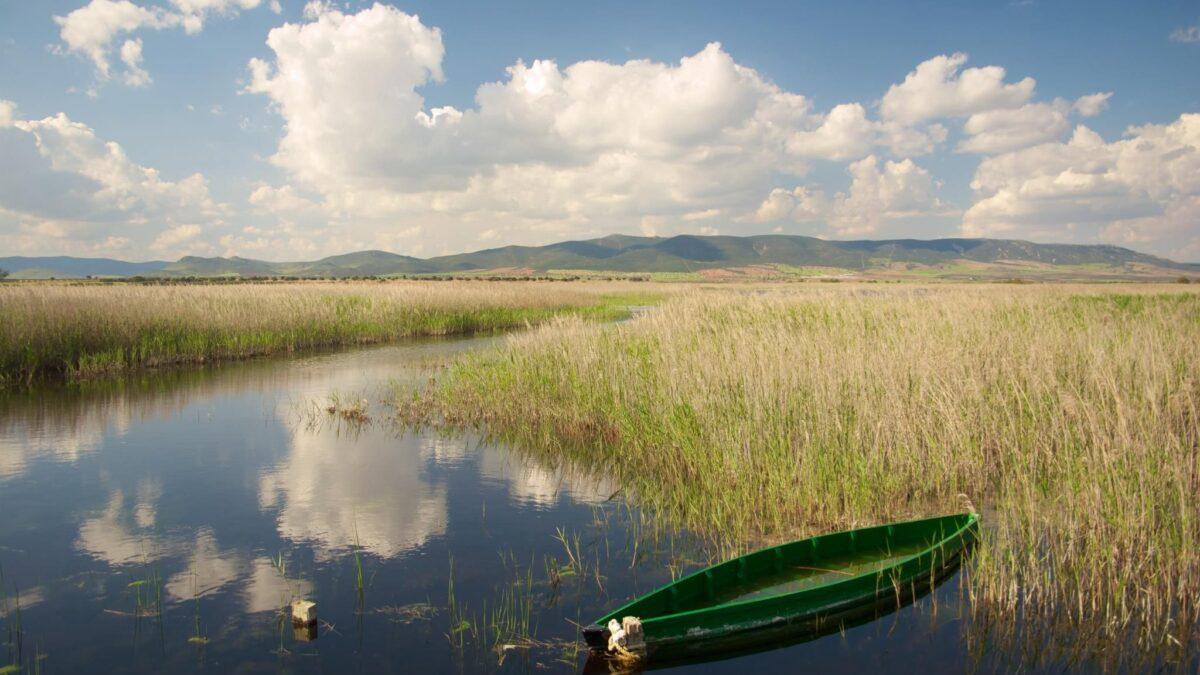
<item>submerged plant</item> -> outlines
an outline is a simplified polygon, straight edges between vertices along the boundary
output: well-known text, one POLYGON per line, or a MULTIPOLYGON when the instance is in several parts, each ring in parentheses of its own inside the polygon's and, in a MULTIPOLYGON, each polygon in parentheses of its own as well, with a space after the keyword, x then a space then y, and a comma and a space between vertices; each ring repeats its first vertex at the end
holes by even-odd
POLYGON ((200 613, 200 598, 197 587, 198 575, 194 573, 192 575, 193 600, 194 604, 194 625, 193 634, 189 637, 188 642, 197 645, 208 645, 209 639, 204 631, 202 631, 200 613))
POLYGON ((160 616, 162 611, 162 592, 163 582, 157 568, 145 568, 142 578, 129 583, 126 587, 133 592, 135 617, 150 616, 160 616))
POLYGON ((521 567, 513 558, 510 564, 502 559, 504 577, 489 596, 482 600, 479 610, 474 610, 456 598, 454 561, 451 556, 448 569, 447 598, 448 629, 446 635, 451 646, 459 657, 467 656, 467 647, 475 648, 471 656, 482 658, 489 655, 501 666, 511 653, 560 649, 566 644, 560 640, 544 640, 537 637, 538 628, 534 618, 534 609, 537 595, 533 564, 521 567))
POLYGON ((0 617, 5 623, 5 640, 7 663, 0 670, 14 669, 9 672, 20 672, 24 659, 24 642, 25 634, 21 619, 21 603, 19 590, 14 586, 14 599, 10 601, 6 587, 2 564, 0 566, 0 617))

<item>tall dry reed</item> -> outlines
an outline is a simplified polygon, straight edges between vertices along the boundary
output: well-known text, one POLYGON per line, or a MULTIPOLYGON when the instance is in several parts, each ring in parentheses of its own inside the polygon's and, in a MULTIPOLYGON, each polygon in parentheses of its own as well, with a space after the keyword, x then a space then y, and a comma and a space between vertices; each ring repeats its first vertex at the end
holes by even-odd
POLYGON ((869 288, 820 288, 754 297, 733 293, 693 294, 670 301, 648 316, 617 326, 598 326, 564 318, 492 352, 467 356, 447 373, 423 400, 453 423, 482 425, 548 457, 564 457, 616 477, 646 507, 727 547, 961 508, 964 494, 985 510, 985 542, 972 564, 970 592, 980 623, 1074 636, 1059 643, 1096 661, 1136 654, 1171 660, 1196 639, 1200 576, 1200 478, 1197 422, 1200 409, 1200 295, 1172 288, 998 287, 869 288))
POLYGON ((439 335, 508 328, 541 321, 562 312, 612 317, 617 295, 645 288, 643 284, 586 284, 400 281, 396 282, 153 286, 121 285, 3 284, 0 294, 0 381, 25 381, 44 375, 83 377, 127 368, 244 357, 303 348, 384 341, 412 335, 439 335))

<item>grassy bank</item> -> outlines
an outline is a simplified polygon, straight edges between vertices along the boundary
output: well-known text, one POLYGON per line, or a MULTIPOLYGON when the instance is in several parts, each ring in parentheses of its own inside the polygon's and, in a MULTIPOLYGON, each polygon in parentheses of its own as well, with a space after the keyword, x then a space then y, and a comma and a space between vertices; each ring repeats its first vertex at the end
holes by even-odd
POLYGON ((966 494, 983 512, 988 529, 971 567, 970 593, 981 624, 1021 640, 1019 633, 1052 629, 1066 659, 1176 658, 1196 641, 1200 580, 1200 295, 1167 286, 1154 288, 992 287, 889 288, 809 286, 787 293, 755 297, 726 293, 695 294, 670 300, 657 311, 622 325, 598 326, 567 318, 511 340, 499 350, 466 356, 407 412, 440 415, 453 424, 481 425, 549 458, 562 458, 614 476, 641 505, 728 548, 904 517, 960 510, 966 494))
POLYGON ((644 302, 645 285, 528 283, 444 282, 404 282, 384 283, 296 283, 217 286, 184 286, 4 284, 0 291, 0 385, 46 377, 83 378, 135 368, 249 357, 306 348, 381 342, 415 335, 444 335, 504 329, 542 321, 562 313, 584 318, 610 318, 620 315, 622 302, 644 302))

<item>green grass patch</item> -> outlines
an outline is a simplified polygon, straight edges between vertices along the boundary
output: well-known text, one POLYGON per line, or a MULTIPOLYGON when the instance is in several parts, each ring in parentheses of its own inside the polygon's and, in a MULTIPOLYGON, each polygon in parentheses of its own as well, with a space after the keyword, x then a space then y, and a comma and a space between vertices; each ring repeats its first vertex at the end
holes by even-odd
POLYGON ((570 315, 589 320, 610 320, 624 316, 628 305, 653 303, 660 296, 647 289, 633 289, 624 284, 586 284, 435 282, 397 282, 393 283, 151 287, 147 286, 13 286, 0 289, 0 382, 9 384, 61 377, 78 380, 140 368, 243 358, 322 347, 385 342, 411 336, 454 335, 511 329, 541 323, 555 316, 570 315))

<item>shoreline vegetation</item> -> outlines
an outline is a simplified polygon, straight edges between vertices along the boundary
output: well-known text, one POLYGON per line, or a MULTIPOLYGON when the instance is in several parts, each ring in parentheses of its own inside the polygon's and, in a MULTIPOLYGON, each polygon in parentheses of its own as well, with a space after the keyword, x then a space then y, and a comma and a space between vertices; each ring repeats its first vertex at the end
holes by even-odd
POLYGON ((657 310, 621 324, 601 325, 563 316, 487 350, 462 356, 421 393, 396 392, 397 413, 404 420, 483 430, 551 463, 611 476, 632 500, 667 523, 698 533, 726 555, 750 546, 897 519, 963 510, 971 501, 983 512, 983 540, 966 571, 973 620, 964 628, 975 645, 1003 642, 1031 663, 1101 664, 1119 669, 1149 663, 1158 668, 1193 662, 1200 633, 1200 293, 1169 286, 1008 286, 874 287, 844 285, 794 288, 756 295, 723 290, 669 297, 657 310))
POLYGON ((603 283, 575 284, 520 282, 500 284, 484 282, 397 281, 393 282, 316 282, 220 285, 2 284, 0 292, 0 387, 48 379, 80 380, 145 368, 241 359, 314 348, 380 343, 407 337, 466 334, 502 330, 537 324, 559 315, 570 315, 581 320, 607 320, 624 317, 626 305, 656 301, 656 291, 650 284, 603 283))

